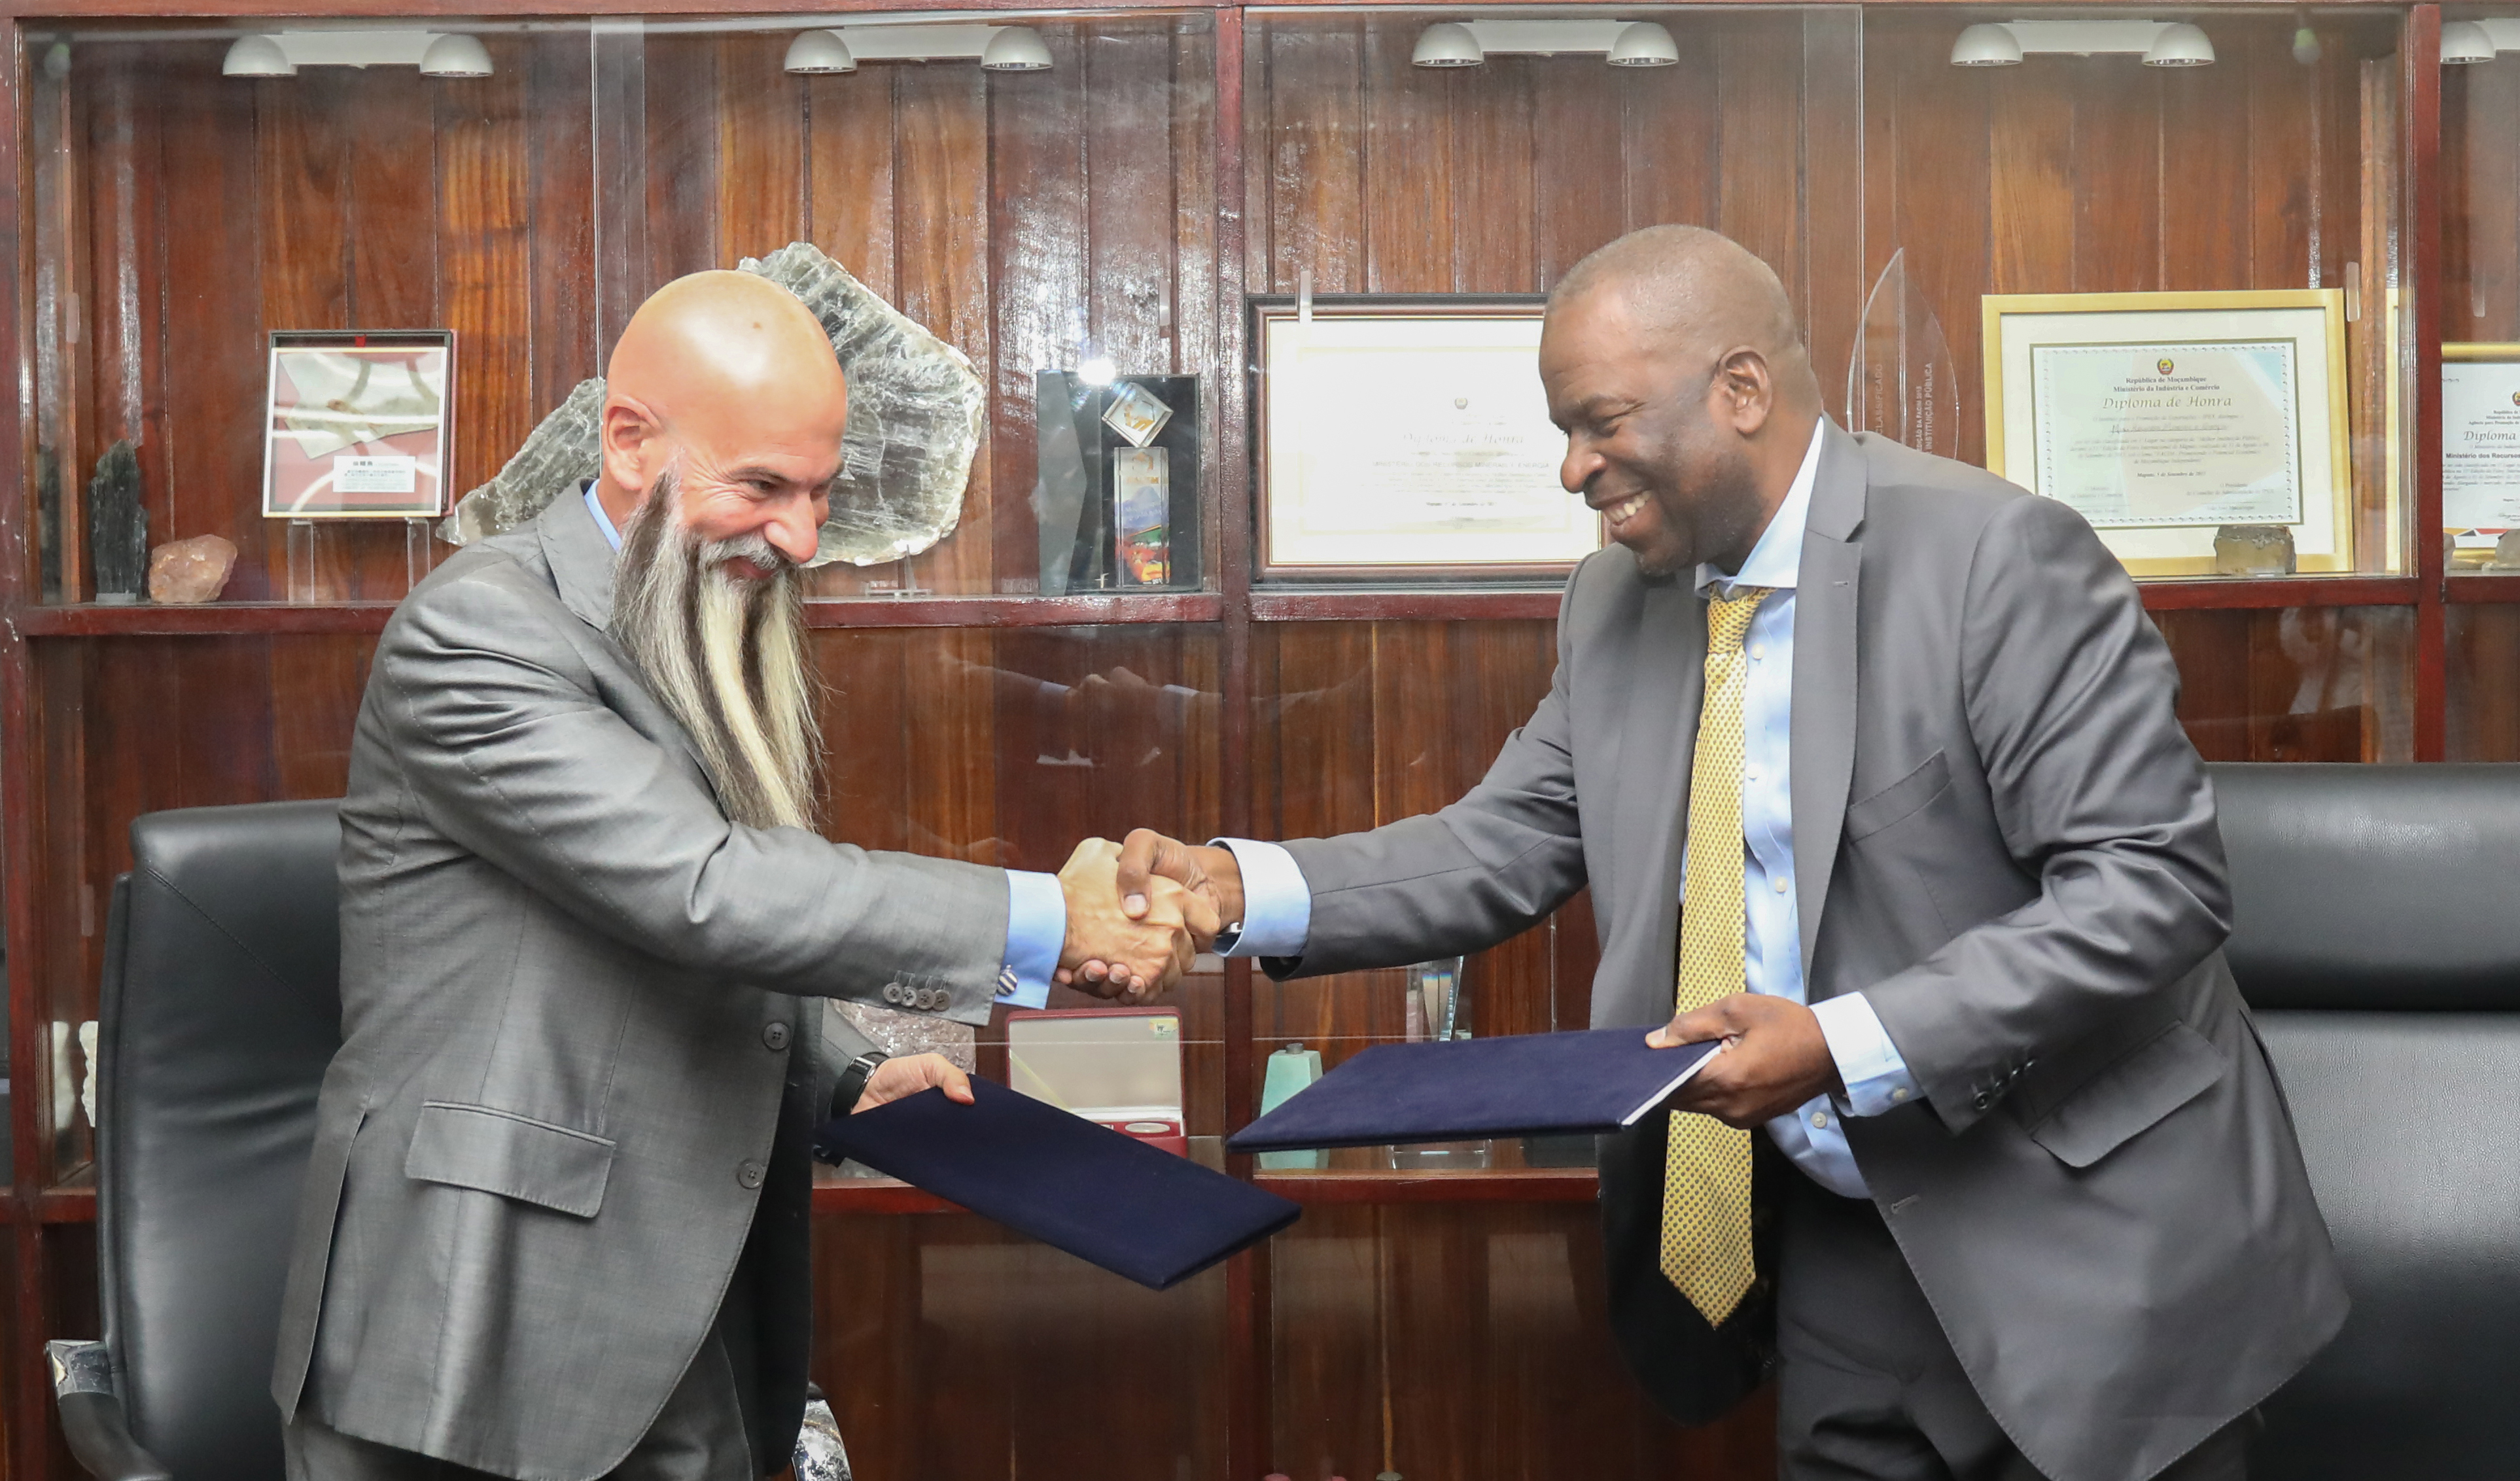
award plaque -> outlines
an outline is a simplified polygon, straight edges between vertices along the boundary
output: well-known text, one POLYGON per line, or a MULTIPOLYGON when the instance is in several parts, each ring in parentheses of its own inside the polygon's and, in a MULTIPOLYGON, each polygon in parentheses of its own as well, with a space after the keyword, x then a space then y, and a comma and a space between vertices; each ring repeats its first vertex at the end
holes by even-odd
POLYGON ((2207 575, 2217 571, 2217 532, 2236 526, 2289 531, 2296 568, 2308 572, 2351 569, 2353 533, 2343 300, 2339 290, 1989 296, 1984 301, 1988 468, 2083 514, 2131 571, 2139 576, 2207 575))
POLYGON ((1894 251, 1870 293, 1849 371, 1848 430, 1876 432, 1931 455, 1957 459, 1959 455, 1960 413, 1958 370, 1942 328, 1920 291, 1905 274, 1904 247, 1894 251))
POLYGON ((2452 536, 2453 560, 2461 566, 2500 565, 2497 553, 2504 537, 2520 527, 2520 343, 2446 343, 2442 348, 2442 498, 2443 523, 2452 536))
POLYGON ((1545 300, 1538 296, 1344 295, 1253 299, 1260 574, 1265 579, 1558 579, 1604 541, 1600 516, 1558 483, 1566 441, 1550 421, 1536 361, 1545 300))
POLYGON ((274 332, 270 337, 265 434, 264 516, 273 518, 433 517, 442 512, 453 418, 454 336, 448 331, 346 331, 342 332, 274 332))

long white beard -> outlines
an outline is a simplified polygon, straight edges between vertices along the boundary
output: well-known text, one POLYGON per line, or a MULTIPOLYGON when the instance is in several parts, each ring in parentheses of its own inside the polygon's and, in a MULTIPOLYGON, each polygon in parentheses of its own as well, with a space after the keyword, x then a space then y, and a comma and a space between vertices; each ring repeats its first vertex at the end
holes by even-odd
POLYGON ((730 541, 702 541, 679 519, 679 494, 671 473, 662 476, 628 524, 616 570, 610 631, 647 678, 650 689, 690 734, 729 819, 752 827, 813 827, 820 753, 814 674, 805 660, 801 572, 757 533, 730 541), (774 574, 763 581, 731 577, 725 564, 739 558, 774 574))

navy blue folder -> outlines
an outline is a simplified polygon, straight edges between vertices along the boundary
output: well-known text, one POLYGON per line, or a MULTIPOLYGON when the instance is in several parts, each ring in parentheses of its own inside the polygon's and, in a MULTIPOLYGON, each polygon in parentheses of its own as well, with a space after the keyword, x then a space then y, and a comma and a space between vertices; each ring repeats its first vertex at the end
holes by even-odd
POLYGON ((1632 1125, 1674 1094, 1717 1047, 1715 1041, 1661 1051, 1647 1047, 1642 1027, 1379 1046, 1364 1050, 1229 1139, 1229 1149, 1243 1152, 1468 1140, 1526 1135, 1610 1132, 1632 1125))
POLYGON ((1162 1290, 1294 1223, 1301 1209, 1289 1200, 992 1082, 973 1079, 974 1105, 959 1105, 934 1089, 859 1113, 827 1120, 817 1132, 814 1150, 827 1162, 850 1158, 1148 1287, 1162 1290))

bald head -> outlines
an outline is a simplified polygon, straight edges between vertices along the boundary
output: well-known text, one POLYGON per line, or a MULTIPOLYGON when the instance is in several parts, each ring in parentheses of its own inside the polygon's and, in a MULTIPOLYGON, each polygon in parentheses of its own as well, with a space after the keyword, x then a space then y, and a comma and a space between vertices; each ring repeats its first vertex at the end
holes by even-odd
POLYGON ((1559 281, 1550 295, 1551 312, 1589 294, 1607 293, 1620 297, 1634 326, 1674 350, 1711 358, 1738 346, 1758 351, 1777 375, 1780 389, 1794 395, 1808 387, 1814 407, 1819 399, 1804 341, 1785 289, 1770 265, 1719 232, 1687 225, 1658 225, 1627 234, 1587 255, 1559 281))
POLYGON ((1634 552, 1642 572, 1668 576, 1704 562, 1737 572, 1788 492, 1811 445, 1822 410, 1821 392, 1784 289, 1768 265, 1721 234, 1694 227, 1659 226, 1630 234, 1595 251, 1572 268, 1551 294, 1540 349, 1540 370, 1552 419, 1569 438, 1560 481, 1604 516, 1611 537, 1634 552))
POLYGON ((647 299, 624 330, 609 362, 602 430, 604 466, 598 494, 618 526, 669 472, 681 489, 688 522, 709 539, 739 538, 758 531, 788 560, 801 562, 813 557, 827 487, 837 472, 847 418, 847 389, 830 339, 812 313, 789 291, 750 273, 713 270, 677 279, 647 299))

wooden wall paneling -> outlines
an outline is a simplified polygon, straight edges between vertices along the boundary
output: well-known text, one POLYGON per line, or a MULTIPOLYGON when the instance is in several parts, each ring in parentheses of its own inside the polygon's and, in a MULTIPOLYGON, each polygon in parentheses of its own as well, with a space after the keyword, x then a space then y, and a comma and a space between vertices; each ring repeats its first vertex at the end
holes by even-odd
MULTIPOLYGON (((1988 172, 1983 199, 1973 213, 1989 220, 1992 250, 1982 292, 2003 293, 2073 291, 2075 249, 2078 231, 2077 163, 2074 152, 2075 93, 2056 69, 2112 66, 2123 59, 2042 59, 2039 64, 1999 69, 1990 74, 1986 114, 1988 172)), ((1979 337, 1958 326, 1974 326, 1977 315, 1945 316, 1945 330, 1958 356, 1961 340, 1976 341, 1979 337)), ((1907 160, 1915 171, 1933 169, 1933 155, 1907 160)), ((1961 384, 1975 391, 1982 385, 1982 375, 1962 374, 1961 384)), ((1918 182, 1912 177, 1903 183, 1912 190, 1918 182)))
MULTIPOLYGON (((2054 208, 2063 161, 2034 148, 2023 130, 2039 122, 2041 99, 2015 81, 2028 67, 1961 73, 1947 65, 1953 31, 1948 21, 1874 24, 1868 19, 1866 38, 1867 177, 1867 292, 1894 253, 1905 249, 1905 271, 1919 288, 1945 330, 1963 402, 1982 405, 1979 336, 1979 294, 2015 290, 2025 244, 2007 238, 2009 205, 2039 199, 2054 208), (2002 164, 1995 157, 1992 119, 1999 108, 2006 121, 2002 164)), ((1984 462, 1983 419, 1963 416, 1958 453, 1965 461, 1984 462)), ((2024 211, 2026 225, 2041 213, 2024 211)))
POLYGON ((2411 675, 2414 633, 2410 607, 2297 607, 2278 609, 2182 610, 2154 614, 2181 672, 2180 719, 2206 760, 2295 761, 2412 760, 2411 675))
POLYGON ((1811 362, 1820 381, 1824 411, 1844 423, 1847 377, 1871 278, 1866 273, 1868 214, 1864 198, 1866 121, 1863 104, 1864 27, 1860 12, 1816 9, 1801 17, 1802 68, 1804 321, 1811 362))
MULTIPOLYGON (((1001 76, 989 96, 990 270, 994 293, 989 454, 993 483, 1009 493, 1006 510, 991 509, 994 524, 979 537, 994 542, 993 568, 1020 590, 1038 590, 1041 561, 1037 521, 1022 494, 1037 477, 1038 371, 1072 370, 1094 352, 1093 220, 1097 185, 1088 155, 1101 161, 1099 145, 1120 154, 1127 147, 1100 130, 1094 115, 1102 103, 1102 76, 1093 74, 1087 58, 1100 50, 1084 26, 1060 26, 1041 32, 1056 62, 1050 70, 1001 76)), ((1128 75, 1127 59, 1114 57, 1115 82, 1125 91, 1142 80, 1128 75)), ((1104 208, 1122 212, 1129 207, 1112 201, 1104 208)))
POLYGON ((784 56, 793 34, 782 31, 734 32, 718 38, 720 167, 714 210, 717 240, 713 267, 734 268, 744 258, 759 258, 808 235, 804 100, 807 79, 790 76, 784 71, 784 56))
POLYGON ((2259 183, 2250 172, 2249 101, 2262 76, 2277 67, 2300 68, 2270 28, 2253 27, 2219 45, 2216 67, 2152 69, 2160 105, 2153 139, 2159 227, 2153 282, 2166 292, 2287 286, 2255 281, 2249 236, 2259 183), (2205 74, 2228 67, 2243 78, 2240 86, 2205 74))
POLYGON ((2520 55, 2511 60, 2446 69, 2442 79, 2443 338, 2450 341, 2508 342, 2520 338, 2520 157, 2498 143, 2520 136, 2520 55))
POLYGON ((644 114, 623 121, 632 127, 644 127, 646 247, 643 276, 629 295, 632 310, 652 291, 678 276, 732 264, 720 262, 717 206, 722 197, 721 37, 699 32, 651 33, 644 41, 644 114))
POLYGON ((2079 292, 2141 292, 2160 288, 2163 226, 2162 88, 2159 69, 2130 65, 2127 57, 2062 61, 2074 73, 2072 180, 2075 200, 2072 288, 2079 292))
MULTIPOLYGON (((806 220, 809 239, 887 302, 900 302, 894 252, 895 223, 896 68, 877 66, 849 75, 804 77, 806 220)), ((877 580, 897 588, 901 583, 897 561, 869 568, 837 562, 810 573, 810 592, 819 598, 863 595, 877 580)))
POLYGON ((1266 273, 1252 287, 1255 292, 1295 292, 1307 274, 1316 292, 1364 291, 1370 286, 1365 247, 1368 127, 1366 105, 1366 29, 1358 23, 1306 20, 1269 21, 1261 30, 1268 130, 1263 142, 1269 208, 1253 217, 1264 224, 1266 273))
MULTIPOLYGON (((519 43, 528 76, 520 108, 527 216, 524 241, 530 329, 527 338, 531 378, 522 425, 529 427, 558 406, 579 381, 602 374, 596 255, 592 45, 584 30, 560 30, 526 35, 519 43)), ((475 447, 494 470, 514 449, 496 441, 479 442, 459 426, 459 437, 475 447)))
POLYGON ((1721 18, 1713 27, 1720 104, 1717 162, 1718 228, 1772 266, 1784 285, 1799 321, 1809 323, 1810 297, 1804 255, 1806 236, 1802 198, 1804 155, 1802 28, 1799 17, 1743 13, 1721 18))
POLYGON ((2388 393, 2402 374, 2399 326, 2391 321, 2384 285, 2399 285, 2412 309, 2412 263, 2401 261, 2399 229, 2401 150, 2400 98, 2392 60, 2362 63, 2359 198, 2360 260, 2367 265, 2362 273, 2362 309, 2347 326, 2356 548, 2360 569, 2383 566, 2389 538, 2391 460, 2401 454, 2391 443, 2387 419, 2388 393))
POLYGON ((1667 20, 1681 55, 1677 65, 1651 68, 1619 68, 1609 78, 1591 77, 1586 80, 1621 102, 1619 145, 1626 211, 1622 231, 1659 224, 1717 225, 1720 215, 1717 162, 1722 134, 1721 84, 1710 30, 1715 21, 1675 15, 1667 20))
MULTIPOLYGON (((986 383, 994 384, 992 271, 987 247, 992 216, 989 88, 997 75, 974 67, 910 67, 896 81, 898 107, 895 260, 899 286, 897 307, 971 357, 986 383)), ((947 595, 994 591, 991 534, 995 513, 993 452, 986 440, 975 457, 960 526, 951 538, 909 562, 921 587, 947 595)), ((1012 497, 1031 484, 1027 469, 1012 497)))
POLYGON ((2402 193, 2392 203, 2393 219, 2404 218, 2410 352, 2403 357, 2413 383, 2404 396, 2408 429, 2403 457, 2414 539, 2411 564, 2429 598, 2412 611, 2412 668, 2411 761, 2439 761, 2446 753, 2446 623, 2443 604, 2446 555, 2443 539, 2442 328, 2443 324, 2442 219, 2437 208, 2443 170, 2441 152, 2441 7, 2429 3, 2409 9, 2398 34, 2398 73, 2403 101, 2402 193))
POLYGON ((1389 1414, 1380 1292, 1378 1222, 1382 1211, 1365 1205, 1309 1208, 1302 1222, 1271 1242, 1271 1406, 1268 1464, 1296 1481, 1326 1481, 1334 1475, 1362 1478, 1387 1469, 1389 1414))
MULTIPOLYGON (((366 72, 338 68, 311 68, 299 76, 253 81, 260 194, 259 275, 263 329, 282 331, 349 329, 354 237, 349 184, 358 141, 343 121, 366 72)), ((285 523, 272 525, 264 554, 270 591, 279 596, 300 589, 329 602, 349 600, 356 594, 349 537, 338 526, 313 522, 310 539, 292 546, 285 523), (292 583, 292 560, 312 563, 292 583)), ((248 517, 260 519, 261 426, 266 357, 257 353, 245 393, 231 412, 254 438, 249 461, 240 470, 257 496, 248 517)))
POLYGON ((1503 55, 1474 69, 1452 73, 1451 149, 1445 216, 1459 225, 1452 235, 1451 291, 1462 292, 1526 292, 1536 290, 1536 217, 1544 214, 1537 175, 1536 96, 1547 73, 1567 67, 1569 59, 1503 55))
MULTIPOLYGON (((494 476, 552 406, 537 395, 534 340, 539 327, 533 242, 536 224, 529 105, 536 69, 529 40, 494 36, 496 71, 484 79, 432 79, 438 148, 436 221, 439 316, 431 324, 454 332, 457 347, 453 458, 446 484, 450 501, 494 476)), ((563 295, 567 280, 556 278, 548 291, 563 295)), ((553 221, 555 233, 565 232, 569 222, 553 221)))
MULTIPOLYGON (((1541 203, 1532 220, 1530 290, 1547 292, 1589 252, 1623 234, 1629 223, 1622 132, 1627 98, 1639 90, 1632 85, 1671 68, 1590 68, 1576 62, 1535 68, 1531 98, 1530 198, 1541 203)), ((1686 141, 1670 140, 1663 147, 1686 148, 1686 141)))
MULTIPOLYGON (((1169 40, 1172 50, 1170 134, 1172 167, 1169 334, 1162 347, 1173 374, 1199 376, 1199 414, 1203 430, 1199 461, 1204 517, 1197 532, 1203 584, 1213 590, 1221 585, 1225 509, 1223 480, 1230 455, 1238 460, 1243 443, 1226 436, 1227 398, 1239 398, 1241 379, 1224 349, 1220 311, 1229 302, 1239 309, 1241 273, 1232 274, 1237 289, 1229 298, 1220 286, 1225 267, 1219 242, 1221 207, 1217 153, 1222 146, 1217 78, 1218 27, 1214 18, 1192 16, 1175 20, 1169 40)), ((1233 125, 1238 138, 1241 116, 1238 92, 1233 125)), ((1238 157, 1232 179, 1239 180, 1238 157)))
POLYGON ((156 157, 162 96, 154 78, 139 71, 139 47, 95 47, 72 63, 88 72, 91 95, 88 122, 86 184, 93 258, 89 322, 82 335, 97 346, 92 361, 98 447, 121 438, 132 442, 141 464, 143 498, 153 542, 164 542, 174 527, 157 318, 159 302, 164 228, 156 157))
MULTIPOLYGON (((2252 288, 2295 288, 2326 286, 2323 230, 2331 203, 2324 200, 2324 180, 2318 166, 2324 129, 2333 123, 2322 118, 2325 70, 2303 67, 2292 60, 2288 47, 2254 46, 2247 57, 2247 167, 2250 179, 2249 241, 2252 288)), ((2322 34, 2322 56, 2347 50, 2341 35, 2322 34)))
POLYGON ((93 998, 94 977, 88 974, 95 901, 85 891, 92 842, 85 762, 88 740, 81 719, 87 685, 85 656, 75 645, 31 645, 24 650, 37 728, 26 750, 40 758, 40 781, 30 784, 10 805, 30 812, 23 827, 33 845, 22 869, 12 874, 34 895, 27 911, 35 929, 12 933, 9 965, 14 988, 27 1010, 13 1013, 13 1042, 20 1047, 27 1090, 14 1099, 26 1117, 17 1132, 20 1166, 30 1170, 36 1187, 52 1186, 89 1160, 88 1144, 76 1128, 61 1128, 52 1110, 61 1068, 52 1053, 52 1023, 76 1020, 93 998))
POLYGON ((364 634, 298 635, 265 640, 272 699, 269 721, 272 734, 270 767, 276 778, 276 790, 242 800, 325 798, 344 795, 357 715, 365 695, 376 639, 364 634))
POLYGON ((2448 610, 2447 759, 2451 761, 2520 761, 2520 606, 2460 605, 2448 610))
POLYGON ((87 89, 40 62, 26 69, 25 144, 33 259, 31 278, 33 390, 37 446, 53 451, 60 482, 60 567, 64 588, 75 594, 88 591, 83 494, 95 458, 91 426, 93 388, 84 371, 88 358, 81 345, 80 305, 94 293, 86 261, 88 195, 76 178, 87 131, 87 89))
POLYGON ((1402 19, 1370 23, 1366 35, 1363 70, 1365 93, 1363 243, 1366 292, 1404 293, 1451 292, 1455 223, 1446 207, 1454 169, 1451 112, 1456 88, 1472 85, 1445 70, 1416 67, 1411 59, 1419 24, 1402 19))

